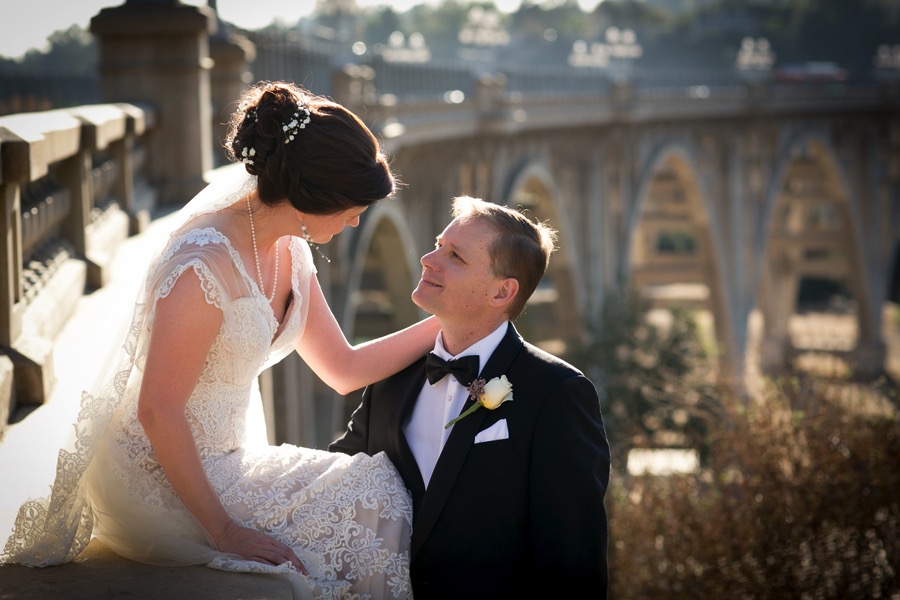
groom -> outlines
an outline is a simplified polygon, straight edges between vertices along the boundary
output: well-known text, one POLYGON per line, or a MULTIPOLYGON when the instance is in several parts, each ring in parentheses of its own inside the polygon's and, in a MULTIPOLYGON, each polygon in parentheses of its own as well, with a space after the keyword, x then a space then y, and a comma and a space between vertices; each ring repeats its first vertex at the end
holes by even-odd
POLYGON ((607 593, 607 520, 604 504, 610 469, 609 448, 595 387, 579 370, 523 341, 512 324, 546 271, 556 234, 549 228, 505 207, 465 196, 454 199, 452 221, 438 237, 435 249, 421 258, 423 273, 411 299, 421 308, 439 318, 442 327, 433 352, 395 375, 368 387, 344 434, 328 448, 349 454, 387 452, 413 495, 414 513, 411 553, 411 579, 416 600, 449 599, 553 598, 580 595, 603 599, 607 593), (448 423, 474 404, 467 388, 477 375, 476 388, 488 382, 485 403, 447 428, 448 423), (511 400, 506 393, 505 381, 511 386, 511 400))

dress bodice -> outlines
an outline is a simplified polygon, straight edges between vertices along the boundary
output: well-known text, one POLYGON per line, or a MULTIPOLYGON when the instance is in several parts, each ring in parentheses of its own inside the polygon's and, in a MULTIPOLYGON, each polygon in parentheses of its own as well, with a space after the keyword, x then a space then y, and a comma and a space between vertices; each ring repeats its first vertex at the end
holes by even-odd
MULTIPOLYGON (((224 455, 242 446, 253 432, 248 432, 248 419, 249 403, 260 399, 252 390, 260 373, 292 351, 305 323, 305 303, 313 268, 308 246, 296 238, 291 238, 289 249, 291 260, 291 300, 282 323, 278 323, 268 301, 259 290, 228 238, 215 228, 190 229, 173 237, 162 254, 157 266, 147 279, 147 313, 135 362, 142 366, 155 312, 155 303, 168 295, 181 276, 190 269, 196 274, 207 302, 222 311, 222 322, 196 386, 186 406, 186 414, 202 459, 224 455)), ((150 443, 137 420, 137 403, 140 378, 139 374, 129 382, 130 390, 114 419, 119 445, 131 447, 129 454, 143 456, 142 461, 153 460, 150 443)))

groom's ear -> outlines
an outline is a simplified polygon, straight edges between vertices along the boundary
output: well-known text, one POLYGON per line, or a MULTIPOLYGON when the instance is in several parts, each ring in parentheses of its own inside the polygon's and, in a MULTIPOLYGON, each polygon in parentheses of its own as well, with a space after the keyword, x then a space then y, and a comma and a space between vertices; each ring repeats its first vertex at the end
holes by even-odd
POLYGON ((509 307, 516 297, 519 291, 519 283, 517 279, 513 278, 505 278, 500 281, 491 300, 491 305, 504 311, 508 311, 509 307))

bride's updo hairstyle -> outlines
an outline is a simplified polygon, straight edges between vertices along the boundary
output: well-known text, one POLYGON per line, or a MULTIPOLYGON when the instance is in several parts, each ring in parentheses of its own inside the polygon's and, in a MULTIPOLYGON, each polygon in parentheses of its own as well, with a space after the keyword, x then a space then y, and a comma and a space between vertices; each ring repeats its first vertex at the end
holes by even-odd
POLYGON ((238 108, 232 116, 225 144, 229 159, 242 162, 249 173, 258 177, 257 191, 262 202, 272 205, 286 197, 295 209, 309 214, 324 215, 337 213, 350 208, 366 206, 394 194, 397 184, 376 138, 359 118, 341 105, 321 96, 316 96, 291 82, 260 82, 242 94, 238 108))

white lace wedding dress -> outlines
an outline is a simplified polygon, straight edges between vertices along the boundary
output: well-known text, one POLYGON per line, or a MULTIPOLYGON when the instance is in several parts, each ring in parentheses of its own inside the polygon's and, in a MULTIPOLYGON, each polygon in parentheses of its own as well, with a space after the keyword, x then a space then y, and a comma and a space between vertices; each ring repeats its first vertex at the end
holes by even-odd
POLYGON ((162 255, 153 263, 125 345, 123 365, 104 394, 84 394, 72 442, 59 453, 56 478, 49 498, 31 500, 21 507, 12 533, 0 557, 0 561, 43 567, 75 559, 94 535, 124 557, 156 564, 203 564, 225 570, 277 573, 289 578, 297 598, 411 598, 409 578, 409 544, 412 504, 396 470, 384 454, 350 456, 288 445, 270 446, 266 443, 256 376, 291 352, 306 322, 306 298, 314 268, 308 245, 297 237, 290 241, 293 299, 280 329, 266 298, 261 293, 227 238, 214 228, 193 229, 187 219, 230 204, 252 188, 252 179, 240 174, 204 200, 202 194, 184 209, 186 223, 172 235, 162 255), (189 270, 196 274, 208 302, 222 310, 224 320, 199 381, 185 409, 208 477, 228 512, 239 522, 271 533, 290 545, 310 572, 306 578, 288 566, 272 567, 215 551, 200 526, 175 495, 137 418, 137 399, 156 300, 166 296, 180 276, 189 270))

